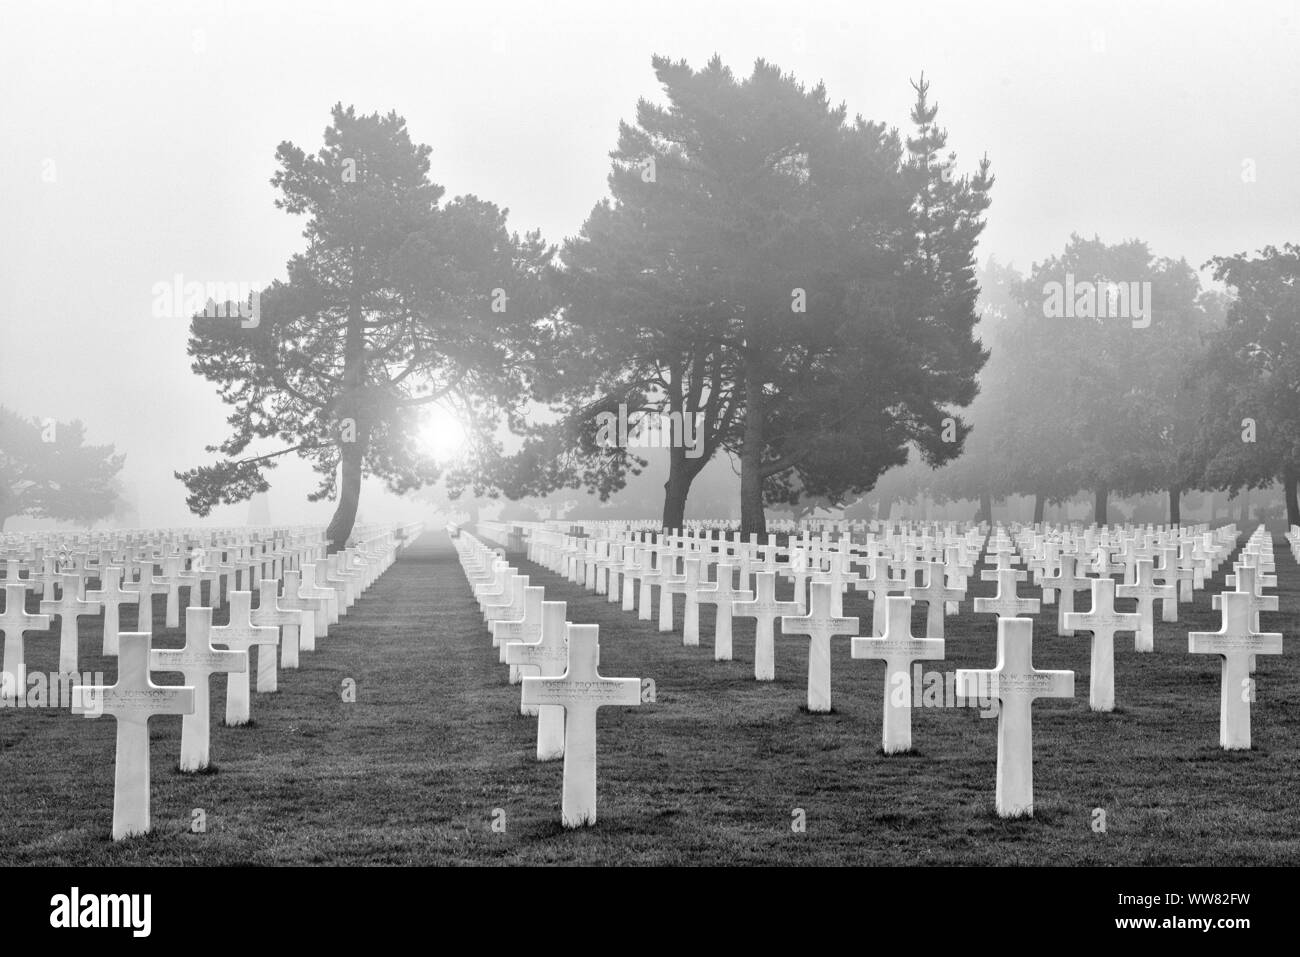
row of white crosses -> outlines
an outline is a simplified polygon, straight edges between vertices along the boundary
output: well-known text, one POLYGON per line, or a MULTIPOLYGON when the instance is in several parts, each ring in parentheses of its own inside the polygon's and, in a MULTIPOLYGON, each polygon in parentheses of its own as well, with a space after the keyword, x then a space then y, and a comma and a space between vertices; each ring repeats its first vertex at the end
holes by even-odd
MULTIPOLYGON (((1137 652, 1154 651, 1153 602, 1161 600, 1164 621, 1176 621, 1176 604, 1209 581, 1236 544, 1238 533, 1231 524, 1210 533, 1204 529, 1118 530, 1114 539, 1093 529, 1086 534, 1081 550, 1094 556, 1089 566, 1099 577, 1078 573, 1075 566, 1083 561, 1068 533, 1053 543, 1050 535, 1030 528, 1019 538, 1030 556, 1027 565, 1039 572, 1045 598, 1049 588, 1060 591, 1058 635, 1073 636, 1075 629, 1091 632, 1090 707, 1097 712, 1114 709, 1114 639, 1117 632, 1133 632, 1137 652), (1092 590, 1092 609, 1087 613, 1073 611, 1073 593, 1084 586, 1092 590), (1117 613, 1114 607, 1115 597, 1137 599, 1136 613, 1117 613), (1110 575, 1122 573, 1130 580, 1118 585, 1110 575), (1158 570, 1152 555, 1162 556, 1162 566, 1158 570)), ((1282 653, 1282 635, 1260 632, 1259 612, 1278 610, 1277 596, 1264 594, 1264 587, 1276 587, 1271 539, 1262 525, 1247 542, 1225 583, 1236 590, 1212 596, 1212 607, 1222 612, 1219 631, 1188 633, 1189 653, 1217 655, 1221 660, 1220 745, 1227 750, 1251 748, 1250 707, 1255 698, 1256 655, 1282 653)), ((1017 572, 999 570, 1000 593, 1009 588, 1005 611, 1011 609, 1017 572)), ((998 545, 991 550, 1002 560, 1007 556, 998 545)))
POLYGON ((738 534, 727 540, 705 535, 662 535, 624 530, 604 539, 567 535, 552 529, 528 528, 530 557, 614 602, 619 600, 618 579, 622 575, 622 607, 629 612, 639 606, 639 618, 649 621, 653 618, 652 587, 659 587, 658 621, 661 632, 674 631, 674 596, 683 595, 682 644, 698 646, 700 605, 714 606, 714 656, 717 661, 732 659, 731 622, 736 615, 756 619, 755 679, 771 681, 774 676, 772 646, 774 621, 780 617, 803 615, 807 609, 808 587, 817 582, 829 583, 833 615, 842 614, 842 593, 849 588, 870 593, 874 599, 872 635, 882 634, 888 594, 903 595, 928 604, 927 637, 942 637, 944 615, 956 612, 978 546, 963 536, 947 548, 931 540, 927 555, 919 554, 912 542, 900 539, 856 545, 845 539, 831 544, 805 536, 780 549, 771 535, 766 545, 740 541, 738 534), (794 595, 790 601, 778 601, 774 592, 781 577, 792 579, 794 595))
MULTIPOLYGON (((944 614, 955 611, 964 594, 974 537, 944 549, 931 542, 929 560, 917 556, 902 539, 861 547, 843 541, 830 545, 806 536, 784 549, 790 560, 780 564, 774 535, 764 547, 754 539, 744 544, 735 534, 728 542, 711 536, 669 535, 655 540, 640 532, 629 538, 599 539, 563 535, 551 529, 530 528, 530 558, 616 602, 618 576, 623 575, 622 607, 631 612, 639 600, 641 620, 651 620, 652 587, 659 586, 659 629, 673 630, 673 596, 683 594, 683 643, 690 647, 699 644, 699 605, 710 604, 715 607, 714 658, 726 661, 732 658, 731 624, 734 616, 753 617, 756 622, 755 679, 774 679, 774 621, 790 619, 784 633, 806 635, 810 639, 809 708, 829 710, 829 620, 842 617, 842 593, 849 586, 872 593, 876 601, 871 635, 883 635, 887 598, 891 592, 928 604, 927 638, 942 638, 944 614), (776 583, 782 574, 795 580, 794 597, 787 602, 776 599, 776 583), (814 597, 812 607, 805 605, 805 588, 811 584, 814 597), (866 566, 862 574, 854 570, 856 563, 866 566), (915 576, 920 572, 925 580, 918 585, 915 576), (937 560, 946 551, 947 563, 937 560)), ((859 629, 855 618, 850 629, 832 634, 854 635, 859 629)))
POLYGON ((599 675, 599 626, 567 623, 565 602, 545 601, 543 587, 528 585, 528 577, 516 574, 500 552, 468 533, 459 533, 453 538, 465 573, 492 634, 492 644, 498 648, 499 661, 510 665, 512 683, 521 683, 521 714, 537 716, 537 761, 563 760, 561 822, 568 829, 594 824, 597 817, 597 709, 613 705, 636 706, 641 704, 640 678, 609 678, 599 675))
MULTIPOLYGON (((343 583, 350 589, 345 608, 352 602, 361 574, 354 569, 367 558, 353 549, 330 556, 327 561, 314 561, 326 548, 318 530, 310 537, 288 543, 281 538, 273 548, 268 542, 232 560, 231 552, 245 552, 246 545, 232 546, 213 536, 217 544, 193 550, 187 570, 174 553, 149 554, 153 549, 120 544, 116 551, 101 546, 96 551, 99 560, 81 562, 89 553, 76 553, 61 574, 62 586, 57 600, 52 593, 54 585, 33 572, 36 560, 32 558, 32 573, 23 578, 24 563, 10 542, 3 566, 7 614, 13 617, 0 625, 5 628, 4 687, 0 691, 8 702, 26 686, 25 637, 28 632, 47 630, 52 617, 60 617, 59 674, 77 674, 79 619, 103 614, 103 655, 116 655, 122 605, 136 606, 136 632, 153 634, 153 596, 167 593, 167 627, 179 627, 179 588, 185 586, 189 594, 187 607, 204 607, 203 580, 213 581, 208 598, 220 605, 222 576, 228 572, 236 576, 226 589, 227 596, 247 580, 250 588, 260 591, 262 580, 278 580, 285 570, 312 559, 314 576, 305 587, 319 592, 343 583), (26 592, 41 591, 40 616, 25 616, 26 592), (86 584, 97 578, 100 589, 88 590, 86 584), (207 564, 210 553, 225 555, 207 564), (158 563, 165 567, 162 576, 154 574, 158 563)), ((287 647, 290 668, 296 655, 298 635, 291 631, 287 647)), ((269 669, 263 682, 274 680, 274 672, 269 669)))
MULTIPOLYGON (((830 712, 832 702, 830 656, 831 638, 850 636, 852 658, 884 660, 882 751, 888 755, 911 751, 912 683, 906 679, 913 662, 944 658, 943 615, 949 604, 964 598, 965 553, 948 556, 963 581, 960 589, 945 584, 947 566, 933 557, 928 562, 918 554, 904 555, 890 542, 903 577, 889 581, 871 568, 860 581, 878 588, 877 608, 883 607, 883 627, 878 635, 859 636, 859 619, 841 615, 841 569, 833 565, 830 580, 814 580, 806 614, 801 601, 777 602, 775 595, 776 572, 754 571, 756 598, 732 598, 732 614, 752 613, 756 620, 756 677, 770 677, 770 646, 773 620, 780 618, 783 634, 807 636, 809 643, 807 706, 810 712, 830 712), (912 607, 917 600, 928 601, 927 636, 919 639, 911 634, 912 607), (923 585, 914 583, 917 572, 926 576, 923 585), (887 594, 894 587, 905 594, 887 594)), ((1033 814, 1031 704, 1036 697, 1073 697, 1073 672, 1039 671, 1032 666, 1032 621, 999 616, 997 664, 992 671, 959 671, 958 688, 964 696, 1000 701, 996 798, 998 812, 1007 817, 1033 814)), ((566 536, 545 528, 531 530, 529 552, 532 559, 596 590, 614 594, 613 579, 589 582, 584 569, 619 570, 626 578, 647 573, 649 556, 637 557, 637 545, 621 547, 635 554, 619 565, 598 556, 614 554, 608 543, 566 536)), ((673 587, 670 547, 658 545, 659 587, 673 587)), ((698 557, 684 558, 682 580, 699 588, 698 557)), ((732 590, 731 563, 718 559, 717 583, 732 590)), ((792 548, 816 550, 812 542, 799 542, 792 548)))
MULTIPOLYGON (((998 809, 1008 816, 1032 813, 1032 757, 1028 708, 1034 697, 1073 697, 1072 672, 1039 672, 1031 664, 1032 622, 1019 616, 1039 612, 1040 601, 1016 596, 1016 582, 1028 576, 1015 568, 1023 550, 1044 591, 1043 603, 1050 603, 1060 591, 1057 633, 1069 637, 1076 629, 1092 633, 1089 706, 1096 711, 1114 710, 1114 638, 1117 631, 1132 631, 1138 652, 1154 650, 1154 601, 1162 601, 1162 619, 1176 622, 1176 602, 1191 600, 1193 589, 1202 587, 1235 546, 1237 535, 1234 525, 1211 532, 1204 527, 1118 530, 1079 529, 1055 531, 1039 526, 1019 530, 1014 541, 997 528, 986 543, 993 567, 980 574, 1000 585, 996 597, 975 599, 974 610, 998 616, 998 665, 993 672, 962 671, 957 684, 984 699, 999 698, 998 809), (1083 588, 1091 589, 1091 611, 1075 612, 1073 594, 1083 588), (1137 612, 1122 614, 1114 610, 1115 597, 1137 599, 1137 612), (1125 582, 1116 584, 1113 574, 1124 574, 1125 582)), ((1262 528, 1248 545, 1235 578, 1244 599, 1224 597, 1224 623, 1219 633, 1191 635, 1189 650, 1219 654, 1224 662, 1221 740, 1224 747, 1249 747, 1249 703, 1253 698, 1253 652, 1280 653, 1280 636, 1258 634, 1258 611, 1276 609, 1276 599, 1259 594, 1252 566, 1265 560, 1250 554, 1270 550, 1262 528), (1239 607, 1253 610, 1254 622, 1241 623, 1239 607)), ((796 617, 801 602, 777 603, 774 591, 775 575, 754 574, 758 598, 732 601, 735 615, 747 604, 757 610, 756 677, 765 671, 773 619, 781 616, 785 634, 805 634, 810 638, 808 704, 810 712, 830 709, 829 641, 834 635, 855 634, 859 623, 839 616, 839 582, 814 585, 811 612, 796 617)), ((636 543, 655 540, 645 530, 637 534, 621 566, 613 557, 620 545, 560 535, 556 530, 537 526, 530 533, 530 556, 581 581, 583 566, 624 574, 624 608, 632 610, 630 578, 641 574, 643 619, 651 583, 661 582, 661 599, 683 585, 699 586, 700 577, 685 558, 682 577, 673 575, 673 535, 655 548, 661 573, 651 566, 649 548, 638 557, 636 543), (611 558, 590 560, 604 548, 611 558)), ((926 587, 913 584, 912 572, 925 570, 925 561, 902 558, 896 550, 893 558, 906 574, 903 599, 888 594, 893 582, 885 582, 885 626, 882 638, 853 637, 854 657, 867 656, 874 640, 887 662, 886 689, 895 673, 928 656, 942 658, 942 644, 927 648, 910 635, 910 599, 931 598, 927 638, 942 638, 942 608, 965 591, 949 597, 933 562, 926 587)), ((910 708, 886 695, 882 746, 887 754, 910 748, 910 708)), ((730 588, 732 571, 719 559, 719 578, 725 574, 730 588)), ((807 538, 790 548, 792 567, 807 538)), ((1300 529, 1291 538, 1292 549, 1300 552, 1300 529)), ((598 581, 593 589, 613 591, 612 585, 598 581)), ((964 556, 949 556, 950 564, 966 564, 964 556)), ((672 623, 661 606, 661 628, 672 623)), ((768 556, 753 556, 762 566, 768 556)))
MULTIPOLYGON (((192 773, 208 767, 210 759, 209 678, 218 673, 228 674, 226 723, 236 727, 249 721, 249 650, 258 647, 258 691, 276 691, 277 646, 286 652, 279 664, 296 669, 298 650, 314 650, 315 642, 357 596, 390 566, 401 543, 420 530, 416 525, 395 531, 359 528, 354 536, 359 544, 325 560, 316 547, 263 553, 280 576, 259 579, 260 605, 252 608, 252 591, 229 591, 230 617, 228 625, 212 626, 212 608, 193 603, 186 610, 185 646, 178 649, 152 649, 151 563, 147 561, 135 595, 141 607, 136 631, 123 633, 105 614, 106 653, 118 656, 117 679, 113 685, 74 686, 72 711, 94 718, 107 713, 116 719, 116 756, 112 836, 115 841, 150 831, 150 759, 148 720, 154 715, 182 715, 180 770, 192 773), (184 686, 160 686, 152 682, 152 672, 177 672, 183 676, 184 686), (304 585, 301 580, 318 581, 316 568, 325 570, 324 585, 304 585), (111 625, 113 642, 106 640, 111 625)), ((80 588, 69 577, 64 580, 62 598, 46 614, 28 615, 24 607, 28 585, 21 575, 20 560, 12 558, 5 588, 6 606, 0 620, 6 642, 6 691, 23 671, 22 637, 33 625, 47 629, 50 613, 64 615, 64 623, 85 605, 72 603, 80 588), (9 651, 15 637, 18 646, 11 659, 9 651)), ((124 566, 101 565, 101 584, 121 583, 124 566)), ((61 652, 61 669, 69 663, 61 652)))

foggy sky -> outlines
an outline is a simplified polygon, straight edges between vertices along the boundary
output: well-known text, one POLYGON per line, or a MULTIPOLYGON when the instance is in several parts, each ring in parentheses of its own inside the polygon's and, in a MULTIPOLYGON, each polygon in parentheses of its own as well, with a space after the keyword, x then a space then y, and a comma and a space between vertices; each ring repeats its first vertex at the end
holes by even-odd
MULTIPOLYGON (((575 232, 601 195, 620 119, 632 119, 637 97, 660 98, 648 61, 657 52, 701 66, 715 51, 742 77, 762 56, 868 118, 907 128, 912 80, 924 70, 964 172, 987 151, 997 182, 980 251, 1022 268, 1062 250, 1071 231, 1112 241, 1145 238, 1155 253, 1191 261, 1300 239, 1300 10, 1295 2, 1151 3, 715 3, 711 2, 597 3, 45 3, 2 1, 0 17, 0 402, 28 416, 84 420, 93 443, 113 443, 128 456, 122 478, 139 494, 142 524, 191 524, 182 486, 171 473, 215 458, 202 448, 226 438, 225 414, 212 385, 189 371, 185 319, 153 319, 151 287, 180 273, 188 280, 262 282, 281 276, 306 221, 273 208, 274 151, 283 139, 316 152, 334 102, 404 115, 414 140, 433 146, 431 177, 452 196, 470 192, 510 208, 512 229, 540 228, 551 243, 575 232), (1253 161, 1256 181, 1242 182, 1244 162, 1253 161)), ((334 505, 305 503, 315 477, 296 461, 271 472, 274 522, 327 521, 334 505)), ((362 517, 373 520, 424 511, 425 505, 382 504, 375 488, 363 494, 362 517)), ((244 524, 247 504, 215 510, 211 522, 244 524)))

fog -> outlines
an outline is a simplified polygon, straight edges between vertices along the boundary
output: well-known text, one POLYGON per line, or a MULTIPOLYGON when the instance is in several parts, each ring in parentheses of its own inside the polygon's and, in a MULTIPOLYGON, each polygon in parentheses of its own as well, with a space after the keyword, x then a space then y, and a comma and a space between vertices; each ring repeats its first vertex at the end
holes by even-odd
MULTIPOLYGON (((1088 3, 768 4, 744 3, 130 3, 5 3, 0 10, 0 401, 27 416, 83 420, 91 443, 112 443, 128 457, 122 474, 143 525, 190 524, 183 487, 171 473, 215 459, 203 447, 226 438, 225 406, 189 368, 186 319, 153 316, 153 285, 174 280, 260 283, 283 275, 285 261, 302 247, 302 221, 274 208, 270 179, 281 140, 315 152, 335 101, 406 117, 413 139, 433 146, 431 177, 452 196, 470 192, 510 208, 513 229, 539 229, 553 243, 576 231, 605 188, 609 151, 639 97, 657 98, 649 57, 660 52, 701 66, 715 51, 739 74, 761 56, 848 104, 851 113, 907 127, 913 80, 924 70, 963 171, 987 152, 997 180, 979 253, 1026 267, 1062 249, 1071 233, 1147 240, 1156 256, 1186 257, 1197 268, 1208 258, 1292 240, 1300 214, 1300 74, 1291 67, 1300 47, 1300 9, 1287 3, 1088 3)), ((304 501, 316 479, 295 461, 271 472, 270 517, 274 522, 327 521, 333 505, 304 501)), ((361 498, 363 520, 419 514, 429 506, 385 496, 376 485, 361 498)), ((214 510, 211 521, 244 525, 249 505, 214 510)))

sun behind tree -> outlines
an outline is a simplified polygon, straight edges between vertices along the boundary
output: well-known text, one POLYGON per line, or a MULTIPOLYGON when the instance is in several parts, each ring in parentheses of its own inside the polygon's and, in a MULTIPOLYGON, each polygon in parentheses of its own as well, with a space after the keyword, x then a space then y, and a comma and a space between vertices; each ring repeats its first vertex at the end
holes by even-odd
POLYGON ((395 113, 362 115, 339 104, 317 155, 284 141, 277 150, 276 207, 307 216, 305 249, 288 260, 288 281, 278 281, 262 293, 260 321, 250 326, 236 318, 193 318, 189 345, 194 371, 217 384, 222 400, 233 407, 230 438, 207 450, 224 454, 218 462, 176 474, 188 488, 187 505, 202 516, 217 504, 242 501, 270 486, 264 474, 278 456, 296 452, 323 477, 308 500, 338 499, 327 533, 332 551, 343 547, 355 521, 363 474, 380 477, 397 494, 437 481, 441 467, 420 435, 421 407, 450 403, 462 411, 468 449, 492 448, 497 415, 517 409, 537 336, 532 324, 546 311, 539 277, 552 254, 535 232, 522 238, 506 230, 507 211, 470 195, 442 203, 444 189, 428 180, 430 146, 412 144, 404 120, 395 113), (256 439, 277 439, 288 446, 266 454, 245 455, 256 439))

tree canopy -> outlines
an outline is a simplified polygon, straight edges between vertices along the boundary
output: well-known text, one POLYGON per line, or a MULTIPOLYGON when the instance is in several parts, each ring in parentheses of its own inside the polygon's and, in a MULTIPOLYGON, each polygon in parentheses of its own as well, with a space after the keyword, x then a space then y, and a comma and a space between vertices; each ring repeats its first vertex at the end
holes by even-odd
POLYGON ((471 424, 477 450, 492 450, 498 418, 515 414, 528 383, 547 308, 541 277, 552 253, 535 233, 522 238, 506 230, 507 211, 469 194, 443 202, 444 188, 429 181, 431 147, 412 143, 404 120, 395 113, 363 115, 336 104, 321 150, 313 155, 286 141, 277 150, 276 207, 308 218, 303 234, 307 246, 288 260, 286 277, 261 293, 258 322, 194 317, 188 344, 194 371, 217 384, 221 399, 233 407, 230 438, 207 450, 224 455, 220 461, 176 474, 186 484, 190 509, 203 516, 216 504, 241 501, 269 486, 265 473, 280 455, 295 453, 309 461, 322 480, 310 500, 337 496, 338 503, 327 533, 332 548, 343 547, 355 519, 363 474, 377 476, 397 494, 436 480, 442 468, 417 442, 421 406, 444 402, 471 424), (267 453, 247 455, 251 442, 275 438, 288 447, 267 453))
POLYGON ((123 467, 125 455, 116 454, 113 445, 85 445, 85 427, 79 419, 69 422, 30 419, 0 405, 0 531, 9 518, 19 516, 75 522, 91 522, 112 515, 118 499, 117 475, 123 467))

